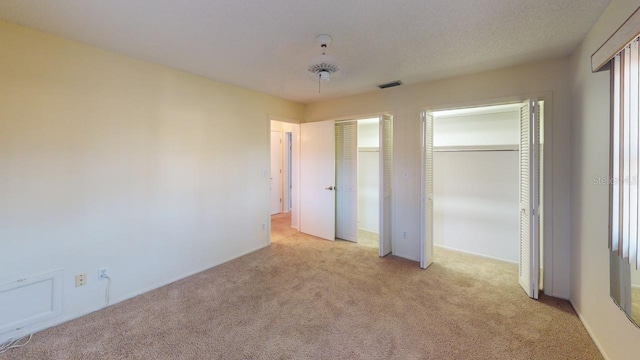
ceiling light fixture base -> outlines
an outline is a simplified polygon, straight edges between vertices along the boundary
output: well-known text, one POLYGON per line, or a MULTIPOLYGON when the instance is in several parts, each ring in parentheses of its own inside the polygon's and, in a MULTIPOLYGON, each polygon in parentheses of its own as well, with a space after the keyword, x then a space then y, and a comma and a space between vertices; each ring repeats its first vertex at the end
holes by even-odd
POLYGON ((329 81, 334 74, 339 74, 341 71, 341 67, 336 59, 331 56, 326 54, 327 47, 332 41, 332 36, 325 34, 321 34, 316 37, 316 42, 320 44, 322 52, 322 54, 313 58, 307 67, 308 73, 318 80, 319 93, 320 91, 320 82, 329 81))
POLYGON ((320 44, 322 48, 323 47, 326 47, 331 44, 332 40, 333 40, 331 36, 327 34, 321 34, 316 37, 316 42, 320 44))

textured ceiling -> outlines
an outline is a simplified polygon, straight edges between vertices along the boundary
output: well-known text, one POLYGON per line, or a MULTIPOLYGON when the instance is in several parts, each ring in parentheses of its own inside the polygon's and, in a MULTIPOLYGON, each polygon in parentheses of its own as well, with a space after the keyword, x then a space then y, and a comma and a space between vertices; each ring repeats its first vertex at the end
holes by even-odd
POLYGON ((0 0, 0 18, 15 23, 134 57, 291 100, 309 102, 377 90, 377 84, 400 79, 406 84, 569 55, 596 21, 608 4, 608 0, 380 0, 123 0, 0 0), (318 94, 318 84, 306 72, 308 60, 321 52, 314 40, 321 33, 331 34, 334 40, 327 53, 338 58, 346 70, 342 76, 322 85, 322 94, 318 94))

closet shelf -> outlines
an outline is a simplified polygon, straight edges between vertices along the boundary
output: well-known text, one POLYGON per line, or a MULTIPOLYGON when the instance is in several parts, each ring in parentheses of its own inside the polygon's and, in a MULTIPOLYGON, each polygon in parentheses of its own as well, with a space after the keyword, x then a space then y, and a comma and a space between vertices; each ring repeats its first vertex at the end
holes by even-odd
POLYGON ((472 152, 495 151, 519 151, 519 144, 509 144, 505 145, 472 145, 450 146, 434 146, 433 149, 434 152, 472 152))
POLYGON ((379 147, 358 147, 358 152, 379 152, 379 147))

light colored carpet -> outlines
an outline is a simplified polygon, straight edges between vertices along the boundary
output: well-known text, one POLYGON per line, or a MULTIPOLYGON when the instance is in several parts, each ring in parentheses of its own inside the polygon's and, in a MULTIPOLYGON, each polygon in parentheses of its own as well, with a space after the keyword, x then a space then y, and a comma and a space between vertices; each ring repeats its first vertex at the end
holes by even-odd
POLYGON ((417 263, 392 256, 379 258, 375 249, 347 242, 329 242, 293 231, 290 235, 274 237, 273 245, 212 269, 37 334, 28 346, 10 351, 0 358, 4 360, 23 359, 510 359, 602 359, 598 351, 567 301, 544 296, 538 301, 528 299, 517 283, 515 265, 436 248, 435 263, 427 270, 420 270, 417 263))
POLYGON ((358 236, 357 243, 364 246, 373 247, 377 249, 379 248, 379 237, 377 233, 372 232, 361 229, 358 229, 358 236))
POLYGON ((272 243, 297 233, 298 232, 295 228, 291 227, 291 211, 286 213, 282 213, 271 216, 271 239, 272 243))

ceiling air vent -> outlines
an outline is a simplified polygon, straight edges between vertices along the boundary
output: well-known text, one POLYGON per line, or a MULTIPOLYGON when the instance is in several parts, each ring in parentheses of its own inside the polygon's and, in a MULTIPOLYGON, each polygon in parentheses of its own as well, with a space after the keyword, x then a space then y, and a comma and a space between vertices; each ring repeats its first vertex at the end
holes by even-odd
POLYGON ((399 80, 397 81, 395 81, 384 84, 378 85, 379 88, 382 89, 403 85, 403 82, 399 80))

